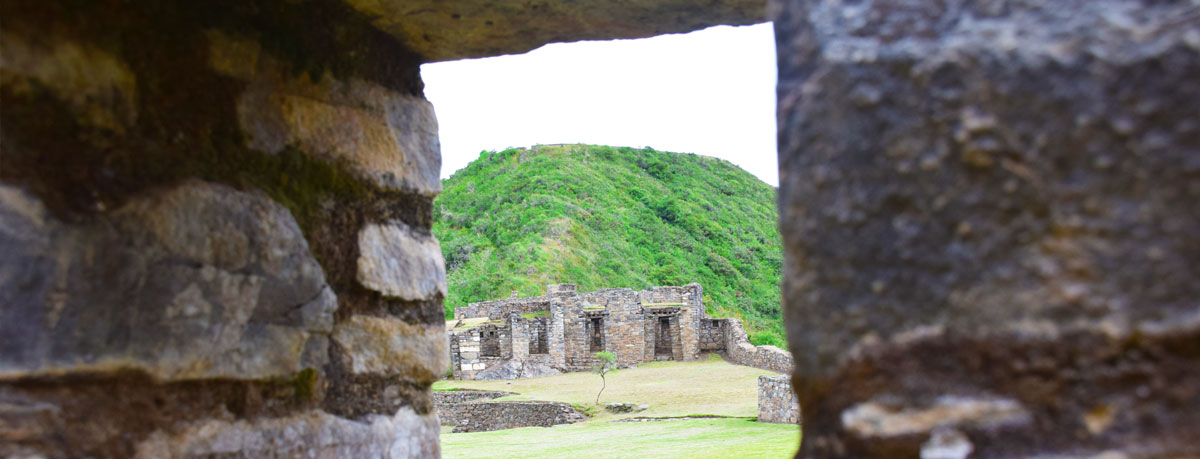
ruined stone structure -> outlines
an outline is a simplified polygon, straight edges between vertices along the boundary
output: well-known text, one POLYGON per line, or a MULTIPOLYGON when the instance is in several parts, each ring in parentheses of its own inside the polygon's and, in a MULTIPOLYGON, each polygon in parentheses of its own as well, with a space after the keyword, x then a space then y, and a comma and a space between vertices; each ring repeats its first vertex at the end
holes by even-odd
POLYGON ((654 287, 641 291, 619 288, 579 294, 573 284, 551 284, 543 296, 473 303, 455 309, 455 321, 449 324, 452 371, 455 379, 507 379, 550 375, 568 371, 586 371, 596 364, 595 352, 608 351, 616 355, 618 366, 625 367, 642 362, 669 360, 695 360, 703 353, 721 353, 734 363, 785 373, 791 371, 792 361, 787 352, 772 346, 752 346, 739 320, 710 318, 705 315, 700 284, 677 287, 654 287))
POLYGON ((785 245, 784 314, 796 363, 794 380, 804 411, 803 452, 806 457, 1132 457, 1196 457, 1200 449, 1200 239, 1200 3, 1131 0, 991 1, 903 1, 774 0, 769 7, 777 35, 781 229, 785 245))
POLYGON ((433 199, 439 191, 440 154, 434 111, 423 95, 418 66, 423 62, 521 52, 555 41, 635 37, 693 30, 720 23, 760 23, 765 13, 761 1, 506 2, 401 0, 74 2, 50 0, 13 0, 0 3, 0 100, 0 453, 1 457, 437 457, 437 430, 429 387, 449 364, 442 301, 446 288, 440 248, 429 232, 433 199))
MULTIPOLYGON (((11 0, 0 3, 0 98, 0 456, 437 456, 429 388, 446 364, 441 258, 428 230, 440 159, 433 111, 421 93, 419 63, 523 51, 554 41, 646 36, 762 20, 762 1, 521 2, 397 0, 86 2, 11 0)), ((769 0, 779 48, 780 222, 785 248, 784 304, 791 349, 798 358, 793 379, 807 416, 802 454, 817 457, 1012 456, 1200 456, 1200 335, 1197 159, 1200 148, 1200 6, 1188 1, 1110 0, 1015 1, 769 0)), ((566 361, 566 354, 547 343, 548 356, 566 361)))
POLYGON ((454 426, 453 432, 473 432, 497 430, 525 427, 547 427, 584 421, 588 417, 567 403, 546 401, 516 401, 494 402, 489 400, 508 395, 508 392, 488 391, 457 390, 457 391, 434 391, 435 408, 441 425, 454 426))
POLYGON ((758 377, 758 422, 793 424, 801 423, 801 412, 798 398, 792 388, 789 375, 764 375, 758 377))

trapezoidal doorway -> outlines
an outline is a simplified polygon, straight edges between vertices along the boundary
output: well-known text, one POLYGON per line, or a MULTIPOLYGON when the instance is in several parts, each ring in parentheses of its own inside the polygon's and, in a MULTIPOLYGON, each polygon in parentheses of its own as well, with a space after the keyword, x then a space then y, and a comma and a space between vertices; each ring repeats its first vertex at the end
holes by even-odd
POLYGON ((655 340, 655 360, 673 360, 673 355, 671 325, 669 317, 659 317, 658 324, 655 340))

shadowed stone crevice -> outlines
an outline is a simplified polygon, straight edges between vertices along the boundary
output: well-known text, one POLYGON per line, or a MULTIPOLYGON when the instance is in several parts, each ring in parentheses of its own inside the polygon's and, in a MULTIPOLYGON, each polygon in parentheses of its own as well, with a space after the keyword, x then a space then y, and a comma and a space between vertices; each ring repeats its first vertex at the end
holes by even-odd
POLYGON ((433 412, 433 400, 429 390, 429 377, 418 380, 405 375, 413 370, 399 367, 386 374, 374 373, 359 374, 352 371, 353 364, 346 348, 335 341, 330 347, 330 363, 326 372, 331 383, 324 397, 324 409, 333 414, 351 419, 358 419, 371 414, 391 414, 403 407, 409 407, 417 413, 424 416, 433 412))

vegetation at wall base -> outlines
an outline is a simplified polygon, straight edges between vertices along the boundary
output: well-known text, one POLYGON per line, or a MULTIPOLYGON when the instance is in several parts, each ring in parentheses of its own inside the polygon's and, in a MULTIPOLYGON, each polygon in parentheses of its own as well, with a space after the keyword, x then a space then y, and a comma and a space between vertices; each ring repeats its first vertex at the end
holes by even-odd
POLYGON ((481 152, 480 157, 443 182, 444 191, 435 202, 433 231, 440 241, 446 261, 449 292, 445 302, 448 318, 455 307, 471 302, 507 298, 513 290, 524 296, 541 295, 549 283, 575 283, 582 292, 611 287, 643 288, 658 285, 703 284, 708 315, 743 319, 752 343, 784 346, 780 311, 781 243, 777 227, 776 190, 728 161, 691 154, 631 148, 588 145, 541 145, 533 147, 481 152))

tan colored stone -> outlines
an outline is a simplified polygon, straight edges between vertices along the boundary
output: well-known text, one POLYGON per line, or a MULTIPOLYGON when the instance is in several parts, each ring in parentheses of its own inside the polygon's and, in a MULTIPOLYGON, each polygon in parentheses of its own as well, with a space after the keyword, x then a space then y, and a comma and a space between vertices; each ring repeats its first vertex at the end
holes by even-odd
POLYGON ((356 315, 336 325, 332 336, 333 340, 349 353, 351 370, 355 373, 402 374, 420 382, 431 383, 437 380, 449 365, 447 334, 442 326, 411 325, 398 319, 356 315))
POLYGON ((1027 423, 1030 419, 1030 414, 1020 403, 1013 400, 997 398, 988 399, 950 396, 943 396, 927 407, 896 406, 889 403, 874 401, 859 404, 841 413, 841 421, 844 428, 861 437, 888 437, 931 432, 935 427, 945 426, 993 427, 1002 425, 1027 423))
POLYGON ((402 222, 396 221, 386 224, 367 224, 359 233, 358 281, 364 286, 387 296, 411 300, 423 300, 446 294, 445 268, 440 246, 434 236, 418 234, 402 222))
POLYGON ((264 53, 256 42, 235 38, 211 30, 208 34, 209 46, 209 65, 219 73, 246 81, 247 87, 237 101, 239 122, 250 147, 270 153, 277 153, 292 145, 311 155, 335 161, 343 161, 364 178, 383 188, 405 189, 432 196, 440 192, 440 147, 437 124, 432 105, 422 97, 402 94, 368 81, 356 78, 339 80, 326 73, 315 83, 306 75, 294 75, 279 61, 264 53))
POLYGON ((535 2, 500 2, 477 0, 447 2, 435 0, 344 0, 351 6, 372 17, 376 26, 400 39, 410 48, 431 61, 440 61, 526 52, 552 42, 641 38, 670 33, 682 33, 718 25, 744 25, 765 22, 765 2, 752 0, 727 0, 711 2, 699 2, 692 0, 573 1, 555 0, 535 2))

